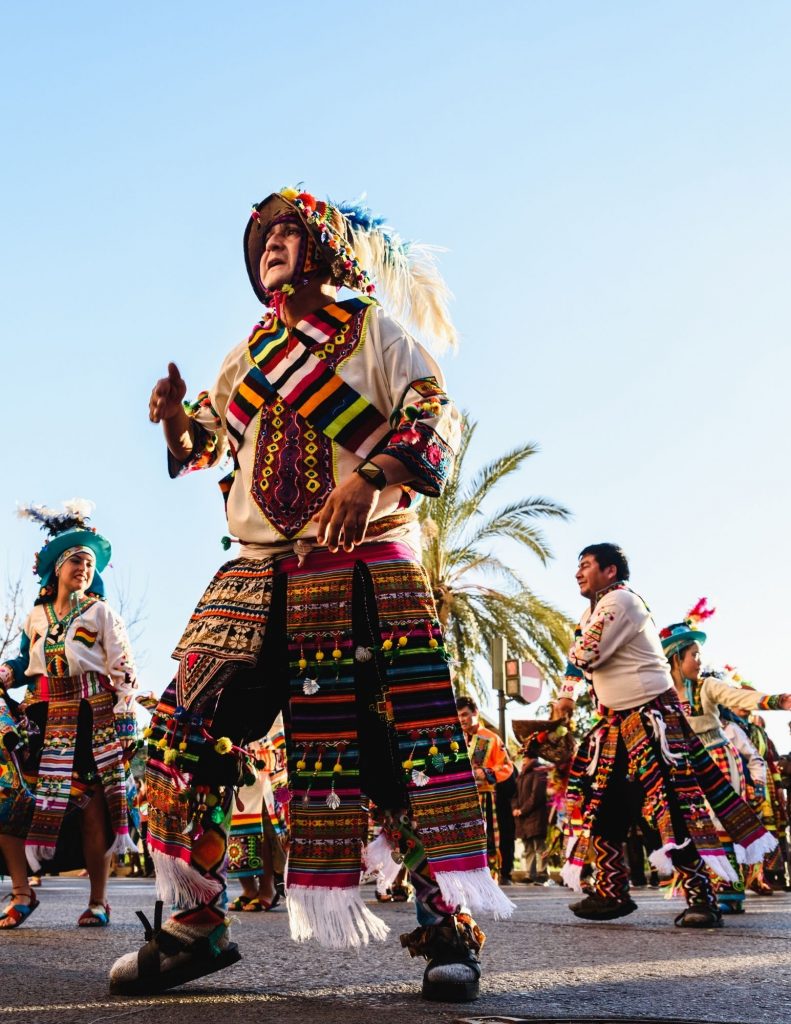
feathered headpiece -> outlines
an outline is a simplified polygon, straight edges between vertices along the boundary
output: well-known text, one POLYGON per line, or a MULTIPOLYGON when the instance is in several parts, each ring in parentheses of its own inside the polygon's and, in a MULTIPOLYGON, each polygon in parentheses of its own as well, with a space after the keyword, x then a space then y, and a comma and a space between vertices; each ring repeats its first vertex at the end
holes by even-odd
POLYGON ((284 188, 253 207, 244 238, 246 263, 253 289, 261 300, 268 303, 271 299, 260 279, 260 261, 266 242, 266 234, 273 221, 289 213, 295 214, 309 232, 325 262, 330 268, 334 282, 367 294, 380 290, 386 298, 389 312, 439 350, 456 346, 458 339, 448 308, 451 294, 436 265, 436 256, 442 249, 421 243, 404 241, 361 200, 336 204, 316 199, 312 194, 295 188, 284 188))
POLYGON ((688 613, 685 619, 686 623, 692 628, 696 628, 703 622, 710 618, 716 612, 716 608, 708 608, 708 599, 705 597, 701 597, 698 601, 688 613))
POLYGON ((708 607, 707 598, 703 597, 693 607, 682 622, 673 624, 661 630, 659 635, 665 655, 669 660, 674 655, 694 643, 703 644, 706 640, 706 634, 699 629, 699 624, 712 616, 717 609, 708 607))
POLYGON ((63 503, 63 511, 60 512, 43 505, 37 505, 17 506, 17 517, 24 519, 29 519, 37 523, 43 529, 47 530, 50 536, 54 536, 66 530, 76 528, 89 529, 86 524, 95 507, 94 503, 88 499, 74 498, 63 503))
POLYGON ((90 592, 103 596, 104 589, 100 574, 109 563, 112 551, 109 541, 86 523, 95 506, 92 501, 76 498, 63 503, 63 512, 40 505, 30 505, 17 508, 18 517, 33 520, 50 535, 36 555, 33 572, 41 578, 39 601, 50 596, 56 583, 55 576, 57 559, 71 548, 88 547, 95 555, 95 573, 90 592))

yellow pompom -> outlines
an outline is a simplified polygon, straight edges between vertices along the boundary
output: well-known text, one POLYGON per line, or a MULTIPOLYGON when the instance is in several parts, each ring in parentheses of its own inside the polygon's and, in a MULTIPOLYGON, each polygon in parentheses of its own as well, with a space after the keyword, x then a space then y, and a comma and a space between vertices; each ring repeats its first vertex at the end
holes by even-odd
POLYGON ((153 734, 153 730, 149 727, 147 727, 143 730, 142 734, 144 738, 148 738, 153 734))
POLYGON ((406 635, 403 635, 398 638, 398 646, 403 647, 407 645, 408 639, 406 635))
POLYGON ((428 642, 429 647, 433 649, 437 648, 439 645, 438 639, 431 637, 428 642))
POLYGON ((555 736, 562 737, 568 734, 568 730, 566 726, 560 725, 555 731, 555 736))
POLYGON ((316 662, 320 662, 324 660, 325 656, 323 651, 320 650, 316 652, 315 657, 316 662))
POLYGON ((333 766, 333 772, 340 774, 343 770, 342 764, 339 762, 333 766))
POLYGON ((170 748, 170 749, 165 750, 163 760, 166 765, 171 765, 175 762, 177 757, 177 753, 175 749, 170 748))
POLYGON ((393 647, 393 641, 390 639, 386 639, 382 645, 383 650, 390 651, 393 647))
POLYGON ((168 749, 168 743, 167 739, 163 737, 158 741, 156 745, 159 749, 164 750, 168 749))
POLYGON ((440 752, 439 751, 436 745, 432 745, 429 749, 428 753, 432 756, 436 755, 440 752))
POLYGON ((307 660, 304 658, 300 658, 298 662, 298 667, 302 670, 306 669, 307 667, 307 660))
POLYGON ((178 747, 179 751, 185 752, 188 748, 188 744, 184 741, 183 741, 179 743, 178 747))
POLYGON ((459 744, 458 742, 454 740, 455 741, 451 741, 450 746, 451 751, 455 752, 459 750, 459 744))
POLYGON ((282 189, 280 194, 287 200, 292 200, 296 198, 299 194, 297 190, 291 187, 287 187, 282 189))
POLYGON ((414 766, 414 762, 412 759, 408 759, 402 762, 402 767, 406 770, 411 770, 414 766))
POLYGON ((321 760, 317 760, 314 765, 314 771, 318 772, 322 770, 323 768, 323 763, 321 760))
POLYGON ((233 748, 232 741, 227 737, 221 737, 214 743, 214 749, 218 754, 223 755, 230 753, 233 748))
POLYGON ((305 760, 299 760, 296 765, 297 770, 300 771, 305 770, 307 766, 305 760))
POLYGON ((334 659, 338 660, 342 658, 342 652, 340 649, 336 648, 332 651, 332 655, 334 659))

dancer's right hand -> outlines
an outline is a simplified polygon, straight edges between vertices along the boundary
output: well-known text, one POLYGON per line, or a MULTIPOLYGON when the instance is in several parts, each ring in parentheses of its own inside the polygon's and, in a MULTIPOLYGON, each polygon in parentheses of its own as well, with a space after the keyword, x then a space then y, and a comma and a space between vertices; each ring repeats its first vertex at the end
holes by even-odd
POLYGON ((172 418, 183 411, 182 402, 186 394, 187 387, 175 363, 170 362, 168 366, 168 376, 157 381, 152 391, 149 406, 149 417, 151 422, 155 423, 172 418))

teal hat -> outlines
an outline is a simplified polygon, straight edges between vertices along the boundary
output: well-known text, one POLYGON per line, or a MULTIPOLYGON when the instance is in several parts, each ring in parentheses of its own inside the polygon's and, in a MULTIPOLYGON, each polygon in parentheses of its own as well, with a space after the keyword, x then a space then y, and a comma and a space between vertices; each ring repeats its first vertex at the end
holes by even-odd
POLYGON ((95 557, 95 573, 89 592, 104 597, 104 585, 100 575, 110 562, 112 551, 110 541, 85 524, 93 508, 92 503, 82 499, 74 499, 64 503, 64 512, 59 512, 45 507, 32 505, 20 509, 18 514, 23 518, 30 518, 38 523, 51 534, 48 540, 35 556, 34 571, 40 578, 40 597, 46 595, 54 585, 56 564, 61 555, 73 548, 86 548, 92 551, 95 557))
POLYGON ((669 661, 675 653, 676 654, 693 643, 704 644, 707 638, 705 633, 692 627, 688 621, 671 625, 660 631, 660 638, 664 653, 669 661))
POLYGON ((693 643, 703 644, 706 640, 706 634, 697 628, 700 623, 707 620, 715 613, 716 609, 708 607, 707 597, 701 597, 688 613, 683 622, 673 624, 660 631, 660 637, 665 655, 669 661, 674 654, 693 643))
POLYGON ((110 542, 96 531, 86 527, 76 527, 56 534, 40 549, 35 558, 34 571, 40 576, 42 588, 53 582, 56 563, 62 554, 72 548, 88 548, 94 553, 96 561, 94 579, 90 589, 97 593, 97 581, 104 592, 100 574, 109 564, 112 552, 110 542))

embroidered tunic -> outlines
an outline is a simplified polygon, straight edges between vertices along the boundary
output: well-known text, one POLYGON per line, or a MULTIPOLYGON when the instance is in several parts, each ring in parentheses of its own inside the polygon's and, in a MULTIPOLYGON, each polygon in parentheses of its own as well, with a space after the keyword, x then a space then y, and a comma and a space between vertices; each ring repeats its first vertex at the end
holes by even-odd
MULTIPOLYGON (((581 619, 574 644, 569 653, 569 662, 592 683, 597 699, 605 708, 617 711, 640 707, 672 688, 672 679, 657 630, 645 602, 624 584, 620 583, 598 595, 594 607, 586 609, 581 619)), ((573 698, 574 688, 568 675, 560 695, 573 698)))
MULTIPOLYGON (((224 361, 214 386, 187 409, 197 429, 192 457, 182 466, 170 457, 171 476, 216 464, 228 453, 236 470, 223 480, 229 528, 245 544, 272 545, 286 540, 315 538, 318 526, 311 519, 321 509, 332 489, 347 478, 362 459, 382 452, 395 457, 409 467, 414 476, 410 486, 390 485, 381 492, 373 517, 375 521, 412 505, 418 493, 438 496, 451 465, 460 430, 460 415, 445 394, 441 371, 430 355, 372 301, 358 297, 321 308, 288 333, 270 312, 247 341, 235 347, 224 361), (313 361, 306 371, 303 360, 278 393, 270 382, 282 380, 291 344, 304 346, 313 361), (318 379, 322 370, 331 372, 326 380, 318 379)), ((405 539, 418 551, 417 526, 410 537, 385 531, 377 539, 405 539)))

